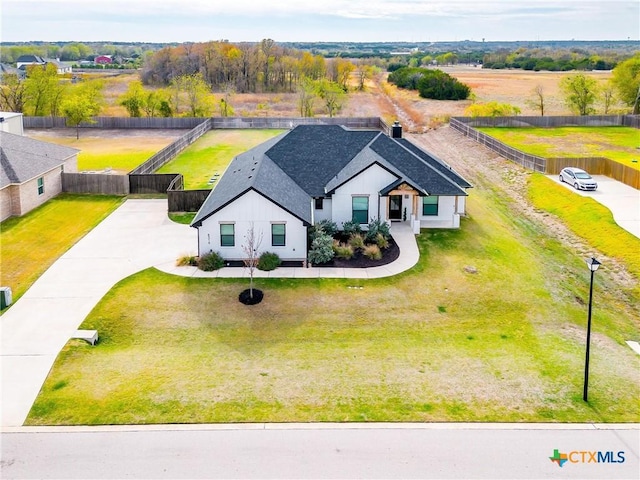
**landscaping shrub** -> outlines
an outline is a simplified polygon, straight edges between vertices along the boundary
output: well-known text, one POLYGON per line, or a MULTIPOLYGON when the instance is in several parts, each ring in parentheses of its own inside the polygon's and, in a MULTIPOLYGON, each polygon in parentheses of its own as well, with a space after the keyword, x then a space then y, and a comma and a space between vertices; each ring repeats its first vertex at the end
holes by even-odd
POLYGON ((349 245, 355 249, 363 249, 365 246, 364 238, 362 234, 356 233, 349 236, 349 245))
POLYGON ((268 252, 263 252, 260 256, 257 266, 258 269, 264 271, 270 271, 275 269, 282 263, 279 257, 276 253, 268 252))
POLYGON ((325 263, 331 260, 334 256, 333 245, 333 238, 325 233, 322 229, 319 229, 312 234, 311 248, 308 254, 308 261, 312 264, 318 264, 325 263))
POLYGON ((352 258, 354 254, 354 250, 352 246, 348 244, 342 243, 334 239, 333 248, 336 257, 348 260, 352 258))
POLYGON ((382 258, 382 254, 379 247, 374 244, 370 244, 372 245, 366 245, 364 248, 363 254, 368 258, 374 260, 378 260, 382 258))
POLYGON ((204 271, 213 271, 222 268, 225 264, 224 260, 218 253, 214 252, 209 253, 199 257, 197 264, 198 268, 204 271))
POLYGON ((325 234, 333 237, 337 232, 338 230, 337 224, 334 222, 326 219, 320 221, 315 224, 313 228, 317 230, 317 229, 321 228, 325 234))
POLYGON ((378 219, 371 221, 368 225, 368 230, 366 234, 366 241, 370 243, 377 243, 377 238, 379 234, 388 239, 390 235, 389 225, 385 222, 378 219))
POLYGON ((197 256, 193 255, 184 255, 179 258, 176 262, 177 266, 197 266, 198 264, 198 260, 197 256))
POLYGON ((361 227, 359 223, 352 221, 346 221, 348 222, 343 222, 343 230, 345 234, 349 236, 353 234, 357 234, 361 232, 361 227))
POLYGON ((387 249, 389 246, 389 241, 383 234, 379 233, 376 238, 376 242, 377 246, 381 249, 387 249))

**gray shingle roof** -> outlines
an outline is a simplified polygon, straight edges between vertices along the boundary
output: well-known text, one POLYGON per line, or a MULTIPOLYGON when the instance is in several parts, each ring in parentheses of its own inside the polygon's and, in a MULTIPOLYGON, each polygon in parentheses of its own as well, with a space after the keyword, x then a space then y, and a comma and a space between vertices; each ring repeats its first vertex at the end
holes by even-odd
POLYGON ((12 184, 21 184, 47 172, 62 164, 71 157, 78 154, 79 150, 33 139, 22 136, 0 131, 0 189, 12 184))
POLYGON ((193 220, 192 226, 200 226, 202 221, 251 189, 255 190, 310 225, 312 217, 312 198, 325 196, 350 179, 372 165, 379 164, 398 178, 388 188, 405 183, 410 184, 423 195, 466 195, 464 189, 472 186, 452 170, 408 142, 392 139, 378 131, 352 130, 336 125, 303 125, 270 140, 249 151, 237 156, 232 162, 193 220))

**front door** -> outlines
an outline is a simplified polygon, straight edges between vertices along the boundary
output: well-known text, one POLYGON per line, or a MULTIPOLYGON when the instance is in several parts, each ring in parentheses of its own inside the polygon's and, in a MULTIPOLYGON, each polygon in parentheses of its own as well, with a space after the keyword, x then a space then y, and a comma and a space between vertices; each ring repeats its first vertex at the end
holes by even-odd
POLYGON ((389 220, 402 220, 402 195, 391 195, 389 198, 389 220))

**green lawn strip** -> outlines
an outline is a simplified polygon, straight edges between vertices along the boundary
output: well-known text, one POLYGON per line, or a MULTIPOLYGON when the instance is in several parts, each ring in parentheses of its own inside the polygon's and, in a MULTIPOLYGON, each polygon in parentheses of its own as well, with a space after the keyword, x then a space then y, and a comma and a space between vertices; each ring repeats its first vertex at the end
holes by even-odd
POLYGON ((108 168, 125 173, 134 169, 143 163, 156 153, 157 151, 150 150, 146 151, 132 150, 131 152, 111 153, 95 153, 81 152, 78 157, 78 169, 81 171, 88 171, 103 170, 108 168))
POLYGON ((640 169, 640 132, 636 129, 629 127, 569 127, 547 128, 508 128, 504 127, 488 128, 483 127, 477 129, 503 142, 526 153, 548 158, 559 157, 605 157, 636 169, 640 169))
POLYGON ((638 358, 623 342, 638 331, 633 309, 620 301, 606 271, 597 273, 597 307, 594 312, 589 405, 581 401, 588 273, 580 258, 543 234, 539 226, 514 217, 499 192, 477 188, 460 230, 425 231, 418 237, 421 257, 416 268, 395 277, 372 280, 350 279, 256 279, 256 287, 266 292, 262 304, 249 307, 237 302, 239 292, 248 286, 248 279, 209 279, 172 276, 151 268, 121 281, 100 302, 81 326, 99 331, 101 341, 94 347, 77 340, 68 343, 56 362, 29 415, 27 424, 95 424, 296 421, 495 421, 621 422, 638 421, 638 358), (466 273, 464 266, 475 266, 477 274, 466 273))
POLYGON ((211 178, 217 173, 221 176, 230 162, 235 156, 248 150, 283 132, 282 130, 214 130, 207 133, 182 152, 173 160, 159 169, 156 173, 181 173, 184 177, 185 189, 203 189, 212 188, 213 184, 209 183, 211 178))
POLYGON ((0 263, 2 275, 2 285, 11 287, 14 301, 18 299, 51 264, 121 204, 123 197, 61 194, 43 205, 23 216, 10 218, 0 224, 0 244, 1 250, 0 263))
POLYGON ((169 212, 168 215, 171 220, 177 223, 183 224, 187 224, 187 225, 191 223, 196 214, 195 212, 169 212))
POLYGON ((639 282, 636 286, 636 293, 640 294, 640 239, 623 229, 616 223, 610 210, 593 199, 581 196, 559 185, 540 174, 531 174, 529 182, 528 197, 535 207, 551 213, 558 217, 575 233, 606 255, 617 259, 623 263, 639 282))

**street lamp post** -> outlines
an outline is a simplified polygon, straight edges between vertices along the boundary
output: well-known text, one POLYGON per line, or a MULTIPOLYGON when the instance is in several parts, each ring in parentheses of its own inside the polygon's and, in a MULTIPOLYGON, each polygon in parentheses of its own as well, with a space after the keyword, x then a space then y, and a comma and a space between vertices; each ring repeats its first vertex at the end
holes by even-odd
POLYGON ((583 399, 586 403, 588 400, 588 383, 589 367, 590 345, 591 324, 592 310, 593 284, 594 274, 595 272, 601 264, 598 260, 592 257, 586 261, 591 273, 590 282, 590 288, 588 310, 587 336, 586 341, 585 375, 584 380, 584 386, 583 399))

